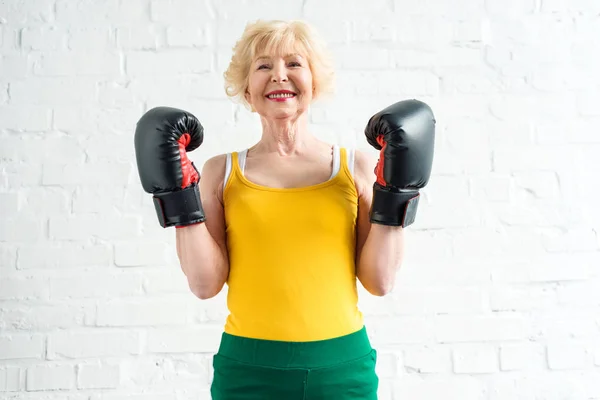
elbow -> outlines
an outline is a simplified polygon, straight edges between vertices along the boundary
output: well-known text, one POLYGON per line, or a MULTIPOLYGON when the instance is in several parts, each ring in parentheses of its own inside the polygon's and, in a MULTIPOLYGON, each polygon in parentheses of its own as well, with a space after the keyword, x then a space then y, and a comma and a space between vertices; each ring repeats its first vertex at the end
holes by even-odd
POLYGON ((189 287, 192 293, 198 298, 202 300, 207 300, 212 298, 216 296, 220 293, 222 286, 220 287, 197 284, 192 284, 190 281, 189 287))
POLYGON ((363 286, 367 291, 369 293, 374 296, 381 297, 385 296, 389 294, 393 291, 394 287, 394 278, 381 278, 377 279, 360 279, 363 286))
POLYGON ((192 292, 195 296, 201 300, 206 300, 210 299, 214 297, 218 294, 218 292, 212 291, 213 292, 208 291, 192 290, 192 292))
POLYGON ((382 297, 387 295, 391 293, 393 290, 393 283, 391 282, 381 282, 383 283, 373 285, 367 288, 366 288, 369 293, 373 295, 378 297, 382 297))

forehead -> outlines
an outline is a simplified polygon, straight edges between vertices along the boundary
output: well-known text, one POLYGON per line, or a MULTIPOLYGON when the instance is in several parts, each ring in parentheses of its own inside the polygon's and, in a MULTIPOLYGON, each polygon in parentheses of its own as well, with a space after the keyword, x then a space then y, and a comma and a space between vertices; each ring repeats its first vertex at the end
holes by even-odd
POLYGON ((287 35, 274 35, 270 37, 264 37, 255 44, 252 58, 255 60, 267 58, 279 57, 288 58, 296 56, 297 57, 307 57, 308 54, 307 49, 303 41, 293 35, 289 34, 287 35))

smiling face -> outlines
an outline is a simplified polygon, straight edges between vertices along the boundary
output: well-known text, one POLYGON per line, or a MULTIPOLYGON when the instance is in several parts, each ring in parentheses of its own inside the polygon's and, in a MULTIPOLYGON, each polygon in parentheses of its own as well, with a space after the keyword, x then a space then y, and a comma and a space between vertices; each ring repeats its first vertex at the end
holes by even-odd
POLYGON ((307 59, 299 53, 279 54, 282 52, 274 52, 266 54, 261 53, 252 63, 250 67, 247 92, 245 96, 247 101, 257 113, 266 118, 280 119, 285 118, 292 118, 307 111, 313 98, 313 84, 312 73, 307 59))

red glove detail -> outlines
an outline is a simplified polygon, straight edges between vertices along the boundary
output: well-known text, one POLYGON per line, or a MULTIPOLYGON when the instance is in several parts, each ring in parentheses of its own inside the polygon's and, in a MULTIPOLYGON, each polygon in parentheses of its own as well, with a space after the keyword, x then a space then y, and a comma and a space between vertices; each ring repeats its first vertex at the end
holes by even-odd
POLYGON ((379 135, 376 140, 381 147, 379 159, 374 171, 376 176, 376 182, 383 187, 387 186, 383 176, 384 160, 384 152, 387 144, 384 140, 383 135, 379 135))
POLYGON ((185 133, 178 139, 179 147, 179 151, 181 159, 181 166, 183 175, 181 188, 183 189, 189 186, 193 183, 197 183, 199 180, 199 175, 197 171, 192 164, 187 155, 186 148, 189 145, 191 138, 189 133, 185 133))

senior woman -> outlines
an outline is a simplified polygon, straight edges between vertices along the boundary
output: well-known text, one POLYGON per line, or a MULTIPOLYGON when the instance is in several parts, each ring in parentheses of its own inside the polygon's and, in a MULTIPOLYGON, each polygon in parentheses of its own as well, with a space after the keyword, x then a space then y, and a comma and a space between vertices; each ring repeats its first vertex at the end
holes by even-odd
POLYGON ((137 124, 135 139, 138 168, 144 189, 152 195, 161 227, 175 226, 178 256, 192 292, 201 299, 212 298, 228 284, 228 314, 218 353, 213 357, 214 376, 211 388, 212 399, 275 399, 279 400, 354 399, 377 399, 376 350, 371 346, 358 304, 357 279, 372 295, 383 296, 391 290, 403 255, 403 229, 414 221, 420 189, 427 184, 431 170, 435 121, 429 106, 416 100, 401 101, 372 116, 365 130, 367 141, 381 152, 378 161, 372 162, 366 154, 322 141, 312 134, 308 125, 308 112, 313 100, 331 90, 334 75, 324 46, 308 24, 298 21, 260 21, 248 25, 233 50, 232 60, 225 74, 227 95, 238 98, 261 117, 262 135, 256 144, 243 150, 215 156, 204 163, 201 176, 185 154, 201 145, 204 132, 200 122, 189 112, 161 106, 148 111, 137 124))

